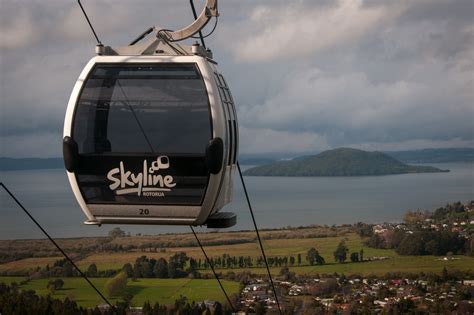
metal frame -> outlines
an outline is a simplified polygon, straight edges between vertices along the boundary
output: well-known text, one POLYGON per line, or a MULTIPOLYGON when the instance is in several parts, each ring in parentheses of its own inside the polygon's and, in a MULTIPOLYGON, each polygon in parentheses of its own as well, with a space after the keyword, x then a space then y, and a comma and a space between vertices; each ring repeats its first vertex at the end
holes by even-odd
POLYGON ((218 15, 217 4, 217 0, 207 0, 204 8, 200 14, 193 23, 182 29, 177 31, 172 31, 170 32, 166 31, 167 40, 172 41, 180 41, 188 38, 194 35, 204 28, 211 18, 212 17, 217 17, 218 15))

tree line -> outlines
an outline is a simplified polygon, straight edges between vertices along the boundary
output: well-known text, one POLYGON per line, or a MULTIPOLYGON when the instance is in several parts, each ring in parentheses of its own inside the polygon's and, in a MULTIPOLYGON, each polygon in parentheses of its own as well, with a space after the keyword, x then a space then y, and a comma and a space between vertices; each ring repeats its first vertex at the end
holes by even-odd
POLYGON ((374 248, 393 249, 400 255, 436 255, 434 256, 446 255, 450 252, 456 254, 469 254, 472 252, 470 239, 461 236, 457 233, 446 230, 435 231, 429 230, 421 230, 408 232, 403 230, 391 230, 381 234, 374 234, 364 242, 366 246, 374 248))
MULTIPOLYGON (((221 256, 209 258, 209 262, 204 259, 196 259, 187 255, 185 252, 178 252, 167 259, 163 257, 157 259, 148 257, 145 255, 138 257, 133 264, 129 263, 124 264, 121 269, 117 269, 99 270, 95 263, 90 264, 84 274, 89 277, 101 277, 108 278, 113 277, 122 271, 130 278, 134 279, 139 278, 168 278, 201 277, 199 271, 206 270, 211 270, 210 265, 219 269, 234 269, 261 268, 265 267, 264 257, 260 256, 255 257, 247 256, 232 256, 225 253, 221 256)), ((312 247, 306 253, 306 255, 299 253, 293 256, 268 256, 267 260, 269 267, 286 267, 314 265, 323 265, 327 263, 316 248, 312 247)), ((80 276, 67 259, 58 259, 50 268, 49 264, 43 268, 39 267, 28 274, 30 279, 62 277, 76 277, 80 276)), ((359 252, 353 252, 348 256, 348 248, 343 240, 335 250, 334 255, 336 262, 343 263, 349 258, 353 262, 363 261, 363 249, 359 252)))
MULTIPOLYGON (((125 264, 122 269, 128 277, 137 278, 177 278, 190 276, 199 277, 199 270, 210 270, 210 263, 214 268, 225 269, 248 268, 257 267, 257 268, 266 266, 262 256, 255 257, 247 256, 232 256, 225 254, 219 257, 214 257, 209 259, 209 263, 204 259, 195 259, 189 256, 184 252, 179 252, 167 259, 162 257, 158 259, 150 258, 146 256, 138 257, 133 265, 129 263, 125 264)), ((303 257, 301 253, 295 256, 273 256, 267 257, 267 261, 270 267, 289 267, 297 265, 303 265, 303 257)), ((314 247, 307 252, 305 265, 321 265, 325 264, 325 260, 314 247)), ((95 276, 96 265, 94 264, 88 267, 88 275, 95 276)))

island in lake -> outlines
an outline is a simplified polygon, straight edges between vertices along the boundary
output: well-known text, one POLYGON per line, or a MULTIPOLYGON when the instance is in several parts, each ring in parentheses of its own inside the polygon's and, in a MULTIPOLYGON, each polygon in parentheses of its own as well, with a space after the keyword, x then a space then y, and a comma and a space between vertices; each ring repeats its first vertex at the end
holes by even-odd
POLYGON ((337 148, 339 149, 329 150, 316 155, 299 157, 291 160, 276 162, 251 168, 245 171, 243 175, 250 176, 365 176, 414 173, 426 173, 449 172, 449 170, 442 170, 435 167, 428 166, 410 165, 403 163, 388 155, 377 151, 371 152, 349 148, 337 148))

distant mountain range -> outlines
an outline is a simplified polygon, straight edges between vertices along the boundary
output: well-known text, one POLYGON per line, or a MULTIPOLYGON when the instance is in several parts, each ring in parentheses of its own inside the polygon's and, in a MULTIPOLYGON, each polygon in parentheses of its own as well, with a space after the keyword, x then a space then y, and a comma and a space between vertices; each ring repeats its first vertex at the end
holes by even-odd
POLYGON ((415 173, 427 173, 446 172, 449 170, 443 170, 429 166, 418 166, 408 165, 382 152, 370 152, 349 148, 338 148, 340 149, 329 150, 313 156, 306 156, 287 161, 280 161, 251 168, 245 171, 243 175, 252 176, 364 176, 415 173))

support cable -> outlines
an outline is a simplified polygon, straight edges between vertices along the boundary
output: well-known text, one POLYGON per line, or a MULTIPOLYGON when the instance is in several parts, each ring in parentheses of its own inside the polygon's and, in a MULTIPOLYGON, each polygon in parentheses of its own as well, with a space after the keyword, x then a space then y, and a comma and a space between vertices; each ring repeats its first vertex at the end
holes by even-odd
POLYGON ((191 229, 193 234, 203 253, 207 262, 211 268, 212 272, 213 272, 214 276, 218 282, 220 287, 226 298, 226 299, 235 314, 236 310, 233 305, 218 276, 214 268, 214 267, 206 253, 193 227, 191 225, 190 228, 191 229))
POLYGON ((98 45, 102 45, 101 41, 99 39, 91 23, 86 12, 83 7, 80 0, 78 0, 78 3, 89 25, 98 44, 98 45))
POLYGON ((259 233, 254 214, 249 197, 243 177, 240 166, 239 162, 237 160, 237 166, 241 181, 243 187, 247 202, 251 215, 254 226, 257 236, 257 237, 260 247, 264 260, 269 278, 275 298, 278 308, 280 315, 282 314, 281 308, 279 302, 277 294, 271 274, 265 253, 259 233))
MULTIPOLYGON (((198 17, 196 11, 194 4, 194 0, 190 0, 190 3, 193 14, 195 20, 197 20, 198 17)), ((201 42, 201 43, 205 50, 206 49, 206 45, 205 44, 203 35, 201 30, 199 30, 199 35, 201 42)))
POLYGON ((47 237, 61 253, 72 265, 76 270, 88 283, 105 302, 114 310, 116 309, 109 301, 97 288, 88 278, 78 267, 73 261, 56 242, 46 231, 40 224, 29 212, 20 202, 8 188, 0 181, 0 185, 10 196, 16 203, 27 215, 36 225, 47 237))

